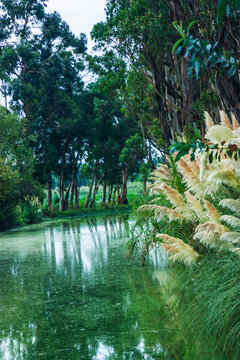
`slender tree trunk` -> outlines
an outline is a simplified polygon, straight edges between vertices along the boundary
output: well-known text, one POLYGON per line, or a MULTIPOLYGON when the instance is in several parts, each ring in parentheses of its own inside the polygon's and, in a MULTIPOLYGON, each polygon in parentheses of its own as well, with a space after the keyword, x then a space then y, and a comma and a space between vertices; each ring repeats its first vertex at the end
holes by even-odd
POLYGON ((87 197, 85 201, 84 208, 88 208, 89 203, 92 192, 92 190, 94 182, 95 176, 95 172, 92 177, 91 183, 90 184, 88 193, 87 197))
POLYGON ((122 187, 122 191, 120 203, 123 204, 126 202, 127 196, 127 186, 128 172, 128 168, 126 168, 122 170, 122 182, 123 180, 122 187))
POLYGON ((95 200, 96 194, 98 190, 99 184, 97 179, 96 177, 95 184, 93 194, 91 201, 89 206, 90 208, 95 207, 95 200))
POLYGON ((92 192, 92 190, 94 182, 96 176, 96 172, 98 164, 99 163, 96 163, 94 168, 93 173, 92 179, 89 187, 89 191, 87 197, 85 201, 84 208, 88 208, 89 203, 92 192))
POLYGON ((63 209, 64 211, 68 209, 69 197, 70 190, 72 185, 72 182, 70 182, 67 190, 66 195, 65 193, 64 205, 63 209))
POLYGON ((49 174, 48 183, 48 210, 52 211, 53 210, 52 203, 52 178, 51 174, 49 174))
POLYGON ((78 210, 79 206, 79 200, 80 186, 78 189, 77 184, 76 182, 75 193, 75 205, 78 210))
POLYGON ((107 188, 106 179, 104 176, 103 189, 103 193, 102 197, 101 206, 105 206, 106 204, 106 186, 107 188))
POLYGON ((71 190, 70 203, 70 207, 73 208, 74 193, 75 194, 76 192, 75 191, 76 187, 77 175, 76 171, 74 171, 73 176, 71 190))
POLYGON ((110 186, 109 184, 108 191, 108 199, 107 204, 110 205, 112 196, 113 188, 113 184, 111 184, 110 186))
POLYGON ((63 183, 64 179, 63 172, 61 172, 59 178, 59 189, 60 201, 59 210, 62 211, 64 210, 64 192, 63 183))
POLYGON ((118 187, 114 186, 113 197, 113 201, 112 199, 113 205, 115 204, 116 196, 116 192, 117 188, 118 187))
POLYGON ((120 203, 120 196, 119 189, 119 185, 117 185, 116 188, 117 199, 116 200, 117 205, 121 204, 120 203))

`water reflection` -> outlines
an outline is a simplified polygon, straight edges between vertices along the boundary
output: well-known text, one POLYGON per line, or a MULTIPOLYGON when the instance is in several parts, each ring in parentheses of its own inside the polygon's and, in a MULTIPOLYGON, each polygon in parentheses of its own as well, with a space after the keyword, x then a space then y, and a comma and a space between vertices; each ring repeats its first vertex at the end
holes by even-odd
MULTIPOLYGON (((128 234, 120 218, 113 217, 82 220, 71 220, 53 224, 37 230, 4 235, 0 240, 0 356, 1 360, 23 360, 46 359, 66 360, 145 359, 183 359, 187 348, 192 346, 187 341, 187 336, 178 325, 177 297, 174 293, 173 274, 162 267, 164 259, 159 255, 159 251, 155 250, 153 258, 156 267, 141 268, 137 261, 127 259, 125 243, 128 234)), ((208 359, 203 357, 193 355, 191 359, 208 359)))

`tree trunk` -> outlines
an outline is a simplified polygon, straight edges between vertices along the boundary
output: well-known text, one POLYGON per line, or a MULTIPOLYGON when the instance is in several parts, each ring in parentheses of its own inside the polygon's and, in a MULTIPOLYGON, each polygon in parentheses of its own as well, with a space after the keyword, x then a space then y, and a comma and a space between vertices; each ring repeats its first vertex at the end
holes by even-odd
POLYGON ((108 191, 108 199, 107 204, 110 205, 111 201, 113 188, 113 184, 111 184, 110 186, 109 184, 108 191))
POLYGON ((92 192, 92 190, 94 182, 96 176, 96 172, 98 164, 99 163, 96 163, 93 170, 93 174, 91 182, 89 187, 89 191, 87 197, 85 201, 84 208, 87 208, 89 204, 90 199, 92 192))
POLYGON ((117 185, 116 188, 117 197, 116 202, 118 206, 120 203, 120 198, 119 189, 119 185, 117 185))
POLYGON ((77 184, 76 182, 75 191, 75 205, 78 210, 79 206, 79 200, 80 186, 78 189, 77 184))
POLYGON ((117 188, 118 187, 114 186, 113 197, 113 205, 115 204, 116 196, 116 192, 117 188))
POLYGON ((69 195, 72 184, 72 182, 70 182, 66 193, 65 195, 64 204, 63 211, 67 210, 68 208, 69 199, 69 195))
POLYGON ((88 208, 89 203, 91 195, 94 182, 95 176, 95 171, 94 174, 93 174, 91 182, 89 187, 89 191, 87 197, 85 201, 84 208, 88 208))
POLYGON ((122 171, 122 187, 121 198, 120 203, 122 204, 126 203, 127 197, 127 186, 128 172, 128 168, 124 168, 122 171))
POLYGON ((96 194, 98 190, 99 184, 97 179, 96 177, 95 184, 93 194, 89 207, 91 208, 95 207, 95 200, 96 194))
POLYGON ((74 195, 76 192, 75 190, 76 188, 77 174, 74 170, 73 176, 71 190, 70 203, 70 207, 73 208, 73 205, 74 195))
POLYGON ((53 210, 52 201, 52 177, 50 173, 48 180, 48 210, 52 211, 53 210))
POLYGON ((59 178, 59 191, 60 201, 59 210, 62 211, 64 210, 64 192, 63 183, 64 179, 63 172, 61 172, 59 178))
POLYGON ((101 206, 103 206, 103 208, 106 204, 106 189, 107 185, 106 183, 106 179, 104 176, 103 189, 103 193, 102 197, 101 206))

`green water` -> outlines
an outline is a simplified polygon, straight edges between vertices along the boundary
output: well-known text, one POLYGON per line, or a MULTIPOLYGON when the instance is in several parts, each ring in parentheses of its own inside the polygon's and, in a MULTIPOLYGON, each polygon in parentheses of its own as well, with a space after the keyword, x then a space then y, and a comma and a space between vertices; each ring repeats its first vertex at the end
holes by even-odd
POLYGON ((126 245, 128 234, 121 220, 116 217, 69 220, 26 231, 5 234, 0 236, 0 360, 33 360, 37 359, 56 360, 155 359, 200 359, 207 360, 221 358, 217 355, 213 355, 215 349, 209 349, 209 335, 201 342, 198 336, 194 340, 181 325, 181 315, 176 311, 177 297, 173 290, 174 278, 172 271, 162 267, 161 260, 156 255, 153 260, 155 264, 142 268, 137 260, 130 259, 126 256, 127 252, 126 245))

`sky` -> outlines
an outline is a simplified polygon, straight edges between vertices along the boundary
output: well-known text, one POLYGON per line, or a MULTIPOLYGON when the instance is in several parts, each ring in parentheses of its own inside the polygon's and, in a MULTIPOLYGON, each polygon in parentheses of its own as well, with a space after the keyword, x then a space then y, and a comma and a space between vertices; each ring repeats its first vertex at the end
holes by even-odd
POLYGON ((90 33, 94 25, 99 22, 105 20, 105 14, 104 9, 106 5, 106 0, 49 0, 47 3, 47 11, 50 12, 57 11, 61 16, 69 25, 72 31, 77 35, 81 33, 85 33, 88 38, 88 48, 92 49, 93 43, 90 38, 90 33))

